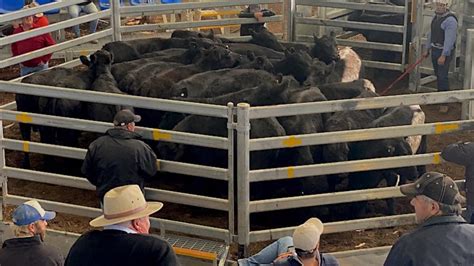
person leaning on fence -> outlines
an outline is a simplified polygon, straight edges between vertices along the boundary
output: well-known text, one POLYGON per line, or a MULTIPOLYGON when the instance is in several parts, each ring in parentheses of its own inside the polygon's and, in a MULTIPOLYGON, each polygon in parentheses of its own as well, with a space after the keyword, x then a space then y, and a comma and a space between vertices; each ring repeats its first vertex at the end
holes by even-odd
POLYGON ((470 142, 457 142, 449 145, 445 147, 441 153, 441 156, 444 160, 465 166, 465 182, 466 192, 467 210, 465 214, 465 218, 469 223, 474 224, 474 143, 470 142))
POLYGON ((238 17, 243 18, 254 18, 260 23, 243 24, 241 25, 240 30, 240 36, 246 36, 251 35, 250 30, 252 28, 255 32, 259 32, 263 27, 264 29, 264 22, 262 22, 264 16, 265 17, 274 16, 275 14, 273 11, 265 9, 260 9, 260 6, 257 4, 251 4, 245 9, 239 13, 238 17))
MULTIPOLYGON (((13 43, 11 45, 12 56, 17 56, 31 52, 37 50, 50 46, 55 45, 55 42, 49 33, 46 33, 13 43)), ((48 54, 20 63, 20 75, 23 76, 35 72, 43 70, 48 68, 49 62, 51 58, 52 54, 48 54)), ((31 30, 40 25, 41 24, 35 24, 35 18, 38 14, 34 16, 28 16, 23 18, 20 24, 16 28, 14 27, 13 34, 25 32, 31 30)), ((29 8, 29 6, 25 6, 25 8, 29 8)))
POLYGON ((118 112, 114 118, 114 128, 107 130, 106 134, 92 142, 89 147, 84 161, 82 167, 82 172, 91 183, 96 186, 98 195, 101 201, 106 192, 115 187, 132 184, 137 184, 144 191, 144 181, 154 176, 157 172, 157 157, 150 147, 141 140, 141 136, 135 132, 135 123, 140 121, 141 117, 129 110, 125 109, 118 112))
POLYGON ((104 197, 104 202, 103 215, 91 221, 90 225, 94 227, 104 227, 104 230, 94 230, 86 233, 80 237, 72 246, 66 259, 65 266, 93 266, 112 265, 116 266, 125 265, 138 265, 142 266, 153 265, 178 265, 176 256, 170 245, 165 241, 157 237, 149 235, 150 223, 149 215, 153 214, 161 209, 163 205, 161 202, 146 202, 144 197, 140 189, 137 185, 128 185, 115 188, 107 192, 104 197))
POLYGON ((258 253, 248 258, 240 259, 238 261, 238 266, 269 265, 290 266, 294 265, 315 266, 335 266, 339 265, 337 261, 332 255, 319 253, 320 237, 324 229, 323 223, 317 218, 310 218, 303 224, 297 227, 294 232, 292 237, 287 236, 279 239, 263 249, 258 253))
MULTIPOLYGON (((437 78, 437 87, 438 91, 449 91, 449 80, 448 78, 449 66, 455 54, 455 44, 456 44, 458 21, 456 17, 448 8, 450 0, 433 0, 435 7, 435 14, 431 22, 431 28, 429 34, 428 32, 426 47, 423 56, 427 57, 431 52, 431 57, 435 75, 437 78)), ((441 106, 440 111, 443 112, 447 112, 448 110, 447 106, 441 106)))
POLYGON ((12 212, 13 227, 14 233, 16 238, 5 240, 0 251, 0 265, 5 266, 29 265, 46 266, 54 266, 63 265, 64 260, 61 254, 54 248, 43 243, 46 232, 47 222, 55 217, 57 213, 44 210, 36 200, 31 200, 20 205, 12 212))
MULTIPOLYGON (((71 17, 72 18, 78 18, 81 12, 88 14, 98 13, 99 12, 97 7, 93 1, 92 0, 88 0, 68 7, 68 12, 71 17)), ((89 32, 91 33, 95 33, 97 29, 98 21, 99 20, 94 20, 89 23, 89 32)), ((79 38, 81 36, 80 27, 79 25, 75 25, 74 27, 73 25, 73 34, 74 32, 76 38, 79 38)), ((99 42, 96 40, 92 40, 91 43, 97 44, 99 42)))
POLYGON ((463 265, 474 265, 474 225, 468 224, 460 215, 462 211, 461 204, 465 199, 461 195, 455 182, 447 175, 436 172, 428 172, 424 174, 414 183, 400 186, 400 191, 405 195, 412 197, 410 203, 415 209, 416 222, 420 225, 414 231, 403 236, 393 245, 384 264, 386 266, 415 266, 424 265, 428 266, 463 265))

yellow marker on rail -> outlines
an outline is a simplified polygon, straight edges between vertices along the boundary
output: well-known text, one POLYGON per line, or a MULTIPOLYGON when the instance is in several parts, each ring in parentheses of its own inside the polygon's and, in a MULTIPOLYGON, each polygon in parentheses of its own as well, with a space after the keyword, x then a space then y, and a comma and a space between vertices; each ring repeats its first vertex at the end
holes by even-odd
POLYGON ((170 140, 172 137, 172 135, 168 133, 159 132, 161 131, 157 129, 154 129, 152 135, 153 135, 153 139, 156 140, 170 140))
POLYGON ((30 142, 28 141, 23 141, 23 151, 25 152, 29 152, 30 150, 30 142))
POLYGON ((435 134, 441 134, 450 132, 455 131, 459 129, 459 124, 439 124, 435 125, 435 134))
POLYGON ((159 172, 160 168, 160 160, 156 160, 157 169, 159 172))
POLYGON ((293 178, 295 176, 295 172, 294 167, 288 167, 287 170, 287 174, 288 178, 293 178))
POLYGON ((174 250, 177 255, 192 257, 200 259, 215 261, 217 257, 217 254, 213 253, 206 252, 197 250, 193 250, 184 248, 177 247, 173 247, 174 250))
POLYGON ((90 53, 86 50, 81 50, 79 54, 81 55, 79 56, 88 56, 89 54, 90 53))
POLYGON ((31 123, 33 120, 33 118, 28 114, 24 112, 23 112, 20 114, 16 115, 16 121, 24 123, 31 123))
POLYGON ((302 140, 293 136, 289 136, 288 138, 283 141, 282 140, 282 144, 286 147, 294 147, 302 144, 302 140))
POLYGON ((440 153, 436 153, 438 154, 434 154, 433 160, 433 164, 440 164, 442 160, 441 155, 440 157, 440 153))

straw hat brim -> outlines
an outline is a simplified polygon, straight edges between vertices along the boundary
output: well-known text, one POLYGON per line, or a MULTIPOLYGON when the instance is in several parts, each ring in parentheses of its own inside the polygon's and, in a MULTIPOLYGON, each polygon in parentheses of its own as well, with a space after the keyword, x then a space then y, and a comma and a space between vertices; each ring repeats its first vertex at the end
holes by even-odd
POLYGON ((147 202, 147 207, 143 210, 137 213, 131 215, 113 219, 107 219, 102 215, 96 218, 89 223, 91 227, 101 227, 120 223, 148 216, 158 211, 163 207, 163 203, 159 202, 147 202))

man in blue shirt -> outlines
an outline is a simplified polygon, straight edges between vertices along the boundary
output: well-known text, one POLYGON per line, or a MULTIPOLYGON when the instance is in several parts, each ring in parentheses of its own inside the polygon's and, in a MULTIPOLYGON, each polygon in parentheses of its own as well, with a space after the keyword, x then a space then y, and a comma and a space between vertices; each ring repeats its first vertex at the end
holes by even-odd
MULTIPOLYGON (((427 57, 431 51, 432 62, 435 74, 437 78, 437 85, 438 91, 448 91, 449 89, 448 73, 449 69, 449 65, 455 55, 455 51, 454 51, 456 40, 458 21, 456 17, 448 8, 448 0, 434 0, 435 8, 435 15, 431 23, 431 29, 428 35, 424 56, 427 57)), ((447 109, 443 112, 447 112, 447 109)))

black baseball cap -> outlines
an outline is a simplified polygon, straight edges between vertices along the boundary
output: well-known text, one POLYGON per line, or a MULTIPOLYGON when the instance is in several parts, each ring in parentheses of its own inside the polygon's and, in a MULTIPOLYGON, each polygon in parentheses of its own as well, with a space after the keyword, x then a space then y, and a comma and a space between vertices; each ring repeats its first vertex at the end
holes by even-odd
POLYGON ((449 205, 453 205, 465 202, 465 198, 461 195, 457 186, 453 179, 446 175, 441 173, 435 172, 427 172, 419 177, 419 179, 413 183, 405 185, 400 186, 400 190, 402 194, 413 197, 419 195, 424 195, 437 202, 449 205))
POLYGON ((131 110, 127 109, 124 109, 118 112, 117 112, 114 118, 113 124, 116 126, 124 126, 130 123, 135 122, 140 122, 141 120, 141 116, 137 115, 134 114, 131 110))

